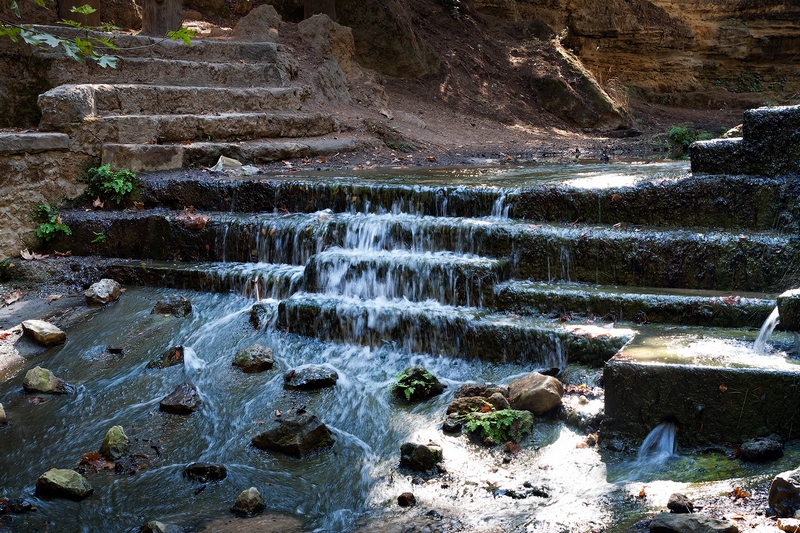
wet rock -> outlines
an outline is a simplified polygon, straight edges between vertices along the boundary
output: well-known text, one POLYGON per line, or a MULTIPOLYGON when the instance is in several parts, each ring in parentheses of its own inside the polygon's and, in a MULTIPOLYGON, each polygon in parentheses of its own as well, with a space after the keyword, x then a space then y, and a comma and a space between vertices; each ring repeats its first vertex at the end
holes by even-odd
POLYGON ((259 344, 255 344, 237 352, 232 364, 246 373, 252 373, 261 372, 272 368, 274 364, 273 354, 273 350, 259 344))
POLYGON ((98 282, 91 285, 89 289, 84 293, 86 300, 89 305, 103 305, 119 299, 121 292, 121 287, 119 283, 111 279, 103 279, 98 282))
POLYGON ((28 320, 21 323, 23 333, 38 343, 45 346, 51 346, 63 343, 66 339, 66 333, 54 325, 42 320, 28 320))
POLYGON ((140 533, 182 533, 184 529, 174 525, 166 524, 156 520, 152 520, 144 524, 140 529, 140 533))
POLYGON ((769 512, 778 517, 793 517, 796 511, 800 510, 800 469, 780 473, 776 476, 771 483, 768 495, 768 502, 769 512))
POLYGON ((36 483, 36 495, 60 497, 76 500, 84 499, 93 493, 93 488, 83 476, 73 470, 53 468, 39 477, 36 483))
POLYGON ((307 365, 289 371, 284 377, 284 388, 291 390, 315 390, 335 385, 338 379, 338 375, 335 370, 324 365, 307 365))
POLYGON ((718 520, 705 515, 691 514, 683 514, 659 513, 653 520, 650 525, 650 533, 738 533, 738 527, 735 523, 725 520, 718 520))
POLYGON ((667 508, 672 512, 678 514, 692 513, 694 510, 693 504, 686 495, 674 493, 670 495, 667 505, 667 508))
POLYGON ((237 498, 234 505, 231 509, 231 511, 238 515, 247 517, 252 516, 265 509, 266 507, 263 498, 260 493, 254 486, 241 492, 237 498))
POLYGON ((502 410, 510 408, 510 404, 506 398, 500 393, 493 393, 486 401, 493 406, 495 410, 502 410))
POLYGON ((444 422, 442 428, 444 432, 453 434, 461 432, 463 427, 463 422, 457 418, 451 417, 447 417, 444 422))
POLYGON ((16 514, 21 514, 29 512, 36 511, 36 507, 35 507, 28 501, 24 499, 18 498, 13 499, 9 499, 7 503, 8 510, 16 514))
POLYGON ((440 394, 444 391, 446 385, 442 383, 434 376, 423 367, 414 365, 408 368, 399 376, 393 390, 396 396, 407 401, 423 401, 440 394))
POLYGON ((797 533, 800 529, 800 519, 794 518, 783 518, 776 521, 776 525, 781 531, 785 531, 788 533, 797 533))
POLYGON ((183 296, 172 295, 157 302, 151 312, 153 314, 172 315, 178 317, 184 317, 192 312, 192 306, 190 300, 183 296))
POLYGON ((777 305, 779 312, 781 326, 790 331, 800 331, 800 289, 793 289, 780 294, 777 299, 777 305))
POLYGON ((100 447, 100 453, 109 460, 114 461, 122 457, 128 453, 129 447, 129 440, 122 426, 117 425, 112 427, 107 432, 100 447))
POLYGON ((251 307, 250 314, 250 324, 256 329, 260 329, 272 319, 275 313, 275 308, 270 305, 262 303, 257 303, 251 307))
POLYGON ((495 393, 499 393, 505 397, 508 397, 508 386, 500 385, 489 383, 479 382, 477 383, 466 383, 460 387, 455 393, 454 398, 473 397, 483 397, 487 398, 495 393))
POLYGON ((199 407, 201 400, 198 392, 195 386, 189 382, 185 382, 180 385, 169 395, 160 401, 160 409, 168 413, 177 414, 191 414, 199 407))
POLYGON ((408 507, 416 505, 416 499, 413 493, 409 492, 403 492, 398 498, 398 505, 401 507, 408 507))
POLYGON ((148 363, 147 368, 156 368, 161 369, 173 366, 184 364, 184 350, 183 346, 175 346, 170 348, 159 358, 154 359, 148 363))
POLYGON ((0 515, 7 513, 9 509, 4 500, 0 499, 0 515))
POLYGON ((189 480, 205 483, 211 481, 219 481, 227 477, 227 471, 224 465, 218 465, 200 462, 196 462, 188 465, 185 470, 184 473, 189 480))
POLYGON ((53 375, 51 371, 37 366, 27 372, 23 381, 23 388, 28 392, 32 392, 52 394, 70 394, 74 391, 74 387, 53 375))
POLYGON ((0 426, 8 425, 7 424, 8 422, 6 413, 2 404, 0 404, 0 426))
POLYGON ((529 411, 537 415, 542 414, 560 405, 564 392, 563 384, 558 379, 535 372, 511 382, 509 386, 509 397, 511 406, 515 409, 529 411))
POLYGON ((491 406, 484 397, 475 397, 457 398, 453 400, 446 410, 446 415, 449 417, 457 417, 466 415, 473 412, 480 412, 488 406, 491 407, 491 406))
POLYGON ((434 443, 430 443, 426 445, 406 442, 401 447, 400 467, 407 468, 414 471, 426 472, 434 469, 438 463, 442 462, 442 450, 440 446, 434 443))
POLYGON ((301 457, 317 451, 331 447, 335 442, 330 430, 314 415, 309 413, 305 413, 298 415, 286 415, 276 422, 274 426, 253 438, 252 443, 255 447, 278 452, 297 457, 301 457))
POLYGON ((769 438, 757 438, 746 442, 740 446, 741 456, 743 460, 754 462, 764 462, 778 459, 783 456, 783 446, 780 441, 769 438))

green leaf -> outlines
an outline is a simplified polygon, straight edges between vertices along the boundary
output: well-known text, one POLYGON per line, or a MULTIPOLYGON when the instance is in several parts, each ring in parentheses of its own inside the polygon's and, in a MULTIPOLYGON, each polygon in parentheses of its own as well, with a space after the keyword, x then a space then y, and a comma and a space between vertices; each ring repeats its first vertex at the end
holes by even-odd
POLYGON ((92 39, 97 43, 100 44, 108 48, 113 50, 117 50, 118 48, 115 44, 112 39, 108 38, 94 38, 96 39, 92 39))
POLYGON ((80 50, 76 47, 74 43, 67 41, 62 41, 61 45, 64 49, 67 56, 76 61, 83 62, 84 58, 80 54, 80 50))
POLYGON ((15 0, 11 0, 10 7, 10 8, 15 14, 17 18, 21 18, 21 14, 20 13, 18 4, 15 0))
POLYGON ((0 25, 0 36, 4 35, 10 38, 14 42, 18 42, 18 38, 21 31, 21 29, 19 28, 0 25))
POLYGON ((114 56, 105 55, 101 55, 97 60, 98 65, 103 68, 109 67, 112 68, 116 68, 117 64, 118 58, 114 56))
POLYGON ((59 46, 62 41, 62 39, 47 33, 43 33, 39 35, 41 36, 42 42, 46 44, 51 47, 55 47, 59 46))
POLYGON ((76 21, 70 20, 61 20, 60 23, 71 27, 82 28, 83 26, 82 24, 76 21))
POLYGON ((195 32, 194 31, 184 27, 176 31, 171 31, 167 32, 167 36, 174 41, 180 39, 183 41, 184 45, 189 46, 191 41, 191 38, 195 36, 195 32))
POLYGON ((105 23, 100 26, 97 28, 101 31, 106 32, 112 32, 119 31, 122 29, 121 28, 112 24, 108 23, 105 23))
POLYGON ((79 6, 73 6, 70 10, 70 12, 85 15, 89 15, 98 11, 87 4, 79 6))
POLYGON ((46 8, 45 0, 34 0, 37 5, 41 7, 46 8))

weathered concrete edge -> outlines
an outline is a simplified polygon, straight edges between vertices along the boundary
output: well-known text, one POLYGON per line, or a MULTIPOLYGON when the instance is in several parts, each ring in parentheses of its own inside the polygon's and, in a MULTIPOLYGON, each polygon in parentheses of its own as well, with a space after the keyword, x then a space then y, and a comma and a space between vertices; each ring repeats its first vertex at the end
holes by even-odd
POLYGON ((8 155, 24 153, 35 153, 49 151, 63 151, 68 149, 70 141, 68 135, 61 133, 0 133, 0 155, 8 155))

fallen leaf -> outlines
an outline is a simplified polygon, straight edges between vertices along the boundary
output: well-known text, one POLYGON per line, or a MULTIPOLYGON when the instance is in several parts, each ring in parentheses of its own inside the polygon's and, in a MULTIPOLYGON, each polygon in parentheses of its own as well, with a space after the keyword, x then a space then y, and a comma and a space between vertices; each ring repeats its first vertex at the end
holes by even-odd
POLYGON ((43 397, 39 396, 36 396, 28 398, 28 403, 34 405, 38 405, 47 402, 47 399, 43 397))
POLYGON ((139 211, 144 210, 144 203, 142 202, 133 201, 133 210, 135 211, 139 211))
POLYGON ((486 413, 491 412, 492 408, 491 405, 485 404, 484 404, 481 409, 481 410, 482 413, 486 413))
POLYGON ((326 162, 327 161, 325 157, 318 157, 316 160, 317 163, 321 164, 326 162))
POLYGON ((176 220, 182 223, 186 228, 194 230, 200 230, 205 229, 209 220, 209 217, 204 215, 197 215, 189 213, 176 217, 176 220))
POLYGON ((71 251, 61 252, 53 250, 56 257, 70 257, 71 255, 71 251))
POLYGON ((737 499, 742 499, 750 497, 750 494, 742 490, 740 487, 736 486, 729 494, 732 498, 737 499))
POLYGON ((611 197, 611 201, 614 202, 618 202, 622 199, 621 198, 619 194, 612 194, 611 197))
POLYGON ((643 486, 639 493, 637 497, 639 499, 646 499, 645 486, 643 486))
POLYGON ((104 206, 104 202, 101 201, 99 197, 97 197, 93 202, 93 207, 102 209, 104 206))
POLYGON ((52 302, 57 300, 61 298, 63 296, 60 294, 51 294, 45 299, 49 302, 52 302))
POLYGON ((191 144, 191 140, 185 140, 180 143, 184 146, 192 145, 191 144))
POLYGON ((728 387, 724 384, 721 384, 719 387, 719 391, 723 393, 727 391, 728 387))
POLYGON ((22 293, 19 291, 15 291, 11 293, 10 293, 7 298, 3 299, 6 304, 6 305, 10 305, 18 301, 22 298, 22 293))
POLYGON ((89 467, 97 471, 104 469, 113 469, 115 465, 114 463, 107 460, 98 452, 91 452, 82 454, 82 458, 79 464, 80 466, 89 467))
POLYGON ((38 260, 48 258, 50 254, 45 254, 43 255, 34 253, 30 253, 27 248, 20 252, 20 256, 24 259, 29 261, 32 260, 38 260))
POLYGON ((7 338, 11 333, 9 332, 4 332, 0 333, 0 340, 7 338))
POLYGON ((434 163, 437 162, 437 158, 434 156, 429 156, 428 158, 427 156, 425 160, 428 162, 434 163))
POLYGON ((622 224, 622 222, 617 222, 619 223, 615 223, 612 227, 616 229, 617 229, 621 228, 622 224))

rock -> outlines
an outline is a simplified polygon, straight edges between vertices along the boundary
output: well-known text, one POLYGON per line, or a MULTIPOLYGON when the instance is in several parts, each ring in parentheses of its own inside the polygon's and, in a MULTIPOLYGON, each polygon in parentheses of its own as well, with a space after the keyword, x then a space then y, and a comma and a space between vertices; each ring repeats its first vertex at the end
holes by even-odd
POLYGON ((781 442, 770 438, 757 438, 746 442, 740 446, 741 456, 743 460, 754 462, 764 462, 778 459, 783 456, 783 446, 781 442))
POLYGON ((492 405, 495 410, 500 410, 509 409, 510 405, 507 399, 500 393, 494 393, 487 399, 488 403, 492 405))
POLYGON ((8 508, 12 513, 19 514, 35 511, 36 509, 29 501, 19 498, 14 499, 9 499, 7 503, 8 508))
POLYGON ((684 494, 674 493, 670 495, 667 505, 667 508, 674 513, 679 514, 692 513, 694 510, 693 503, 684 494))
POLYGON ((563 385, 558 379, 535 372, 515 380, 509 384, 509 397, 512 408, 520 410, 527 410, 537 415, 542 414, 560 405, 564 392, 563 385))
POLYGON ((485 398, 481 397, 463 397, 454 399, 447 408, 446 413, 447 417, 455 417, 464 416, 470 413, 479 412, 486 408, 486 406, 491 406, 485 398))
POLYGON ((289 371, 284 377, 284 388, 291 390, 314 390, 334 386, 338 379, 338 375, 335 370, 324 365, 306 365, 289 371))
POLYGON ((779 529, 786 532, 791 533, 795 533, 800 531, 800 519, 792 518, 782 518, 777 520, 776 524, 779 529))
POLYGON ((777 298, 777 305, 779 312, 781 326, 790 331, 800 331, 800 289, 793 289, 780 294, 777 298))
POLYGON ((134 0, 102 0, 101 5, 101 14, 103 22, 109 23, 124 29, 132 29, 137 30, 141 28, 142 22, 142 15, 141 10, 134 0))
POLYGON ((21 323, 22 329, 24 334, 32 338, 38 343, 45 346, 51 346, 65 342, 66 338, 66 334, 59 328, 45 321, 39 320, 28 320, 21 323))
POLYGON ((258 448, 279 452, 290 456, 301 457, 332 446, 335 442, 331 432, 325 425, 321 423, 315 415, 308 413, 297 415, 286 415, 275 423, 271 428, 253 438, 251 443, 258 448))
POLYGON ((416 499, 413 493, 409 492, 403 492, 398 498, 398 505, 401 507, 408 507, 416 505, 416 499))
POLYGON ((23 381, 23 388, 28 392, 33 392, 53 394, 71 394, 75 388, 64 381, 54 376, 51 371, 37 366, 27 372, 23 381))
POLYGON ((740 124, 726 131, 721 137, 727 139, 730 138, 737 138, 742 137, 743 131, 743 124, 740 124))
POLYGON ((233 30, 231 35, 235 39, 257 42, 277 42, 279 34, 277 29, 282 22, 281 17, 272 5, 265 4, 253 9, 245 16, 241 18, 233 30))
POLYGON ((444 432, 453 434, 462 431, 463 426, 463 422, 456 418, 448 416, 445 420, 443 424, 442 429, 444 432))
POLYGON ((145 524, 140 528, 140 533, 182 533, 184 529, 175 525, 165 524, 159 521, 155 520, 151 520, 145 524))
POLYGON ((476 383, 466 383, 460 387, 455 393, 454 398, 475 397, 483 397, 487 398, 496 392, 500 393, 504 396, 508 396, 508 387, 489 383, 480 382, 476 383))
POLYGON ((240 516, 252 516, 265 509, 266 507, 263 498, 260 493, 254 486, 241 492, 237 498, 234 505, 231 509, 231 511, 240 516))
POLYGON ((442 393, 447 386, 442 383, 434 376, 423 367, 414 365, 408 368, 400 375, 393 389, 396 396, 407 401, 423 401, 442 393))
POLYGON ((183 3, 183 9, 195 10, 208 16, 209 15, 222 18, 223 19, 229 19, 232 17, 232 13, 225 0, 185 0, 183 3))
POLYGON ((119 299, 121 292, 121 285, 112 279, 103 279, 98 282, 94 283, 85 293, 86 302, 90 305, 103 305, 119 299))
POLYGON ((198 408, 201 402, 198 391, 194 385, 187 381, 180 385, 168 396, 161 400, 160 405, 160 409, 168 413, 177 414, 191 414, 198 408))
POLYGON ((2 404, 0 404, 0 426, 5 425, 7 425, 8 422, 6 413, 2 404))
POLYGON ((109 460, 115 461, 128 453, 129 447, 129 440, 125 433, 122 426, 117 425, 110 428, 107 432, 104 438, 100 449, 100 453, 109 460))
POLYGON ((36 483, 36 495, 60 497, 76 500, 84 499, 93 493, 93 488, 83 476, 73 470, 65 469, 57 469, 53 468, 39 477, 36 483))
POLYGON ((323 56, 331 56, 337 61, 344 74, 349 77, 352 71, 355 52, 355 45, 351 28, 336 23, 326 14, 316 14, 300 23, 296 26, 302 38, 317 52, 323 56))
POLYGON ((177 365, 180 365, 184 363, 184 350, 183 346, 175 346, 170 348, 159 358, 154 359, 148 363, 147 368, 157 368, 161 369, 177 365))
POLYGON ((725 520, 718 520, 704 515, 692 514, 682 514, 660 513, 653 520, 650 525, 650 533, 738 533, 738 527, 735 523, 725 520))
POLYGON ((150 313, 157 314, 167 314, 179 317, 184 317, 192 312, 192 306, 190 300, 183 296, 177 296, 173 295, 158 301, 150 313))
POLYGON ((196 462, 188 465, 184 471, 185 476, 190 480, 205 483, 209 481, 219 481, 227 477, 227 471, 224 465, 218 465, 201 462, 196 462))
POLYGON ((800 510, 800 469, 780 473, 776 476, 771 483, 768 495, 768 504, 769 512, 779 517, 793 517, 796 511, 800 510))
POLYGON ((257 303, 252 306, 250 312, 250 324, 256 329, 260 329, 270 321, 275 313, 275 307, 262 303, 257 303))
POLYGON ((250 373, 261 372, 272 368, 274 364, 273 354, 273 350, 259 344, 255 344, 237 352, 232 365, 240 368, 243 372, 250 373))
POLYGON ((434 443, 430 443, 425 445, 408 442, 401 445, 400 467, 406 468, 416 471, 426 472, 436 468, 436 465, 442 461, 442 450, 440 446, 434 443))

